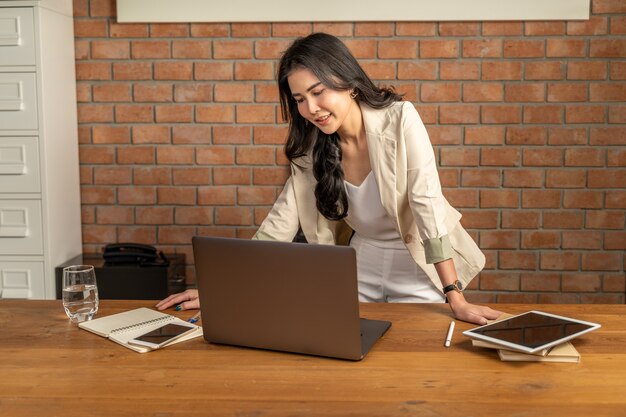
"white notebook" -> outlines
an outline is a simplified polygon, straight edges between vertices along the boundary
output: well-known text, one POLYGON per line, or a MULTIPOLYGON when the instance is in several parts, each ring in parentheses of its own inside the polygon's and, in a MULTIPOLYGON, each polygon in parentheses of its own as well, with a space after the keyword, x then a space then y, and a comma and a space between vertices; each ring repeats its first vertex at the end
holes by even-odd
POLYGON ((153 350, 152 348, 129 344, 128 341, 157 328, 170 323, 176 324, 177 323, 195 327, 195 330, 185 335, 170 342, 167 346, 197 337, 202 335, 202 327, 191 324, 171 315, 163 313, 147 308, 139 308, 133 310, 79 323, 79 327, 111 340, 123 346, 140 353, 144 353, 153 350))

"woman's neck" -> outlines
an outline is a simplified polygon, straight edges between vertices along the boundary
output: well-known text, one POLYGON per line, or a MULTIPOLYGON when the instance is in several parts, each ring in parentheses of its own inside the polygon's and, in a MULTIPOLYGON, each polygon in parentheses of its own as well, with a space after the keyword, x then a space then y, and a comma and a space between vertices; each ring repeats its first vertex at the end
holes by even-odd
POLYGON ((346 118, 340 127, 337 132, 342 142, 348 144, 352 142, 358 142, 364 138, 364 126, 362 118, 362 113, 359 105, 357 101, 353 101, 350 111, 346 117, 346 118))

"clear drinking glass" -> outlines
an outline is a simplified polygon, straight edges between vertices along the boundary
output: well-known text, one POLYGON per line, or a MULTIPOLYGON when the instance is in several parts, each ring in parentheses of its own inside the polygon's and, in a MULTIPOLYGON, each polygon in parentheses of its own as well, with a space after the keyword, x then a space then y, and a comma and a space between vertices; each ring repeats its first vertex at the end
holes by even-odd
POLYGON ((72 322, 75 323, 91 320, 98 311, 99 302, 95 272, 93 266, 87 265, 75 265, 63 268, 63 278, 62 287, 63 305, 66 313, 72 322))

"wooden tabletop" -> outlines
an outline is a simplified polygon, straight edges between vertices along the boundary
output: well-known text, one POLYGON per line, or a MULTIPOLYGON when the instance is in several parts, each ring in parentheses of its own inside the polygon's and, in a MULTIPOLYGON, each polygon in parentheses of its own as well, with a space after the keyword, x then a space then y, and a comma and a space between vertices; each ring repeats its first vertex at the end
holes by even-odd
MULTIPOLYGON (((534 309, 600 323, 602 328, 572 341, 582 356, 581 363, 517 363, 500 361, 495 351, 475 348, 461 332, 474 326, 458 321, 451 348, 444 348, 443 343, 451 317, 448 306, 440 304, 361 304, 361 316, 392 321, 392 327, 363 361, 357 362, 210 344, 199 338, 145 354, 139 354, 77 327, 66 318, 60 301, 24 301, 0 300, 0 416, 107 416, 421 416, 520 416, 613 417, 626 416, 626 305, 505 305, 492 306, 511 314, 534 309)), ((154 303, 143 301, 106 301, 102 301, 98 317, 143 306, 151 307, 154 303)), ((194 311, 175 313, 182 318, 192 317, 194 311)))

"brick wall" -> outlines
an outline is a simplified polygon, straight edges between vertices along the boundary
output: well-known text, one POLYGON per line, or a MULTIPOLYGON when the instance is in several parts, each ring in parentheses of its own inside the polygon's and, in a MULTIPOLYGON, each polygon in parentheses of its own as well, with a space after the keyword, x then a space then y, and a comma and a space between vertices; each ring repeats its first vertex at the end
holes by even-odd
POLYGON ((349 23, 117 24, 114 0, 74 0, 80 148, 83 239, 85 252, 98 252, 106 242, 133 241, 153 244, 166 251, 187 254, 189 282, 194 281, 190 243, 192 235, 251 236, 268 211, 289 174, 282 151, 286 130, 281 118, 274 79, 277 56, 296 37, 322 30, 342 37, 375 82, 393 85, 418 107, 437 152, 444 191, 450 202, 464 213, 463 223, 487 255, 487 269, 473 282, 471 299, 482 302, 582 302, 623 303, 625 289, 626 125, 626 0, 593 0, 590 21, 429 23, 349 23))

